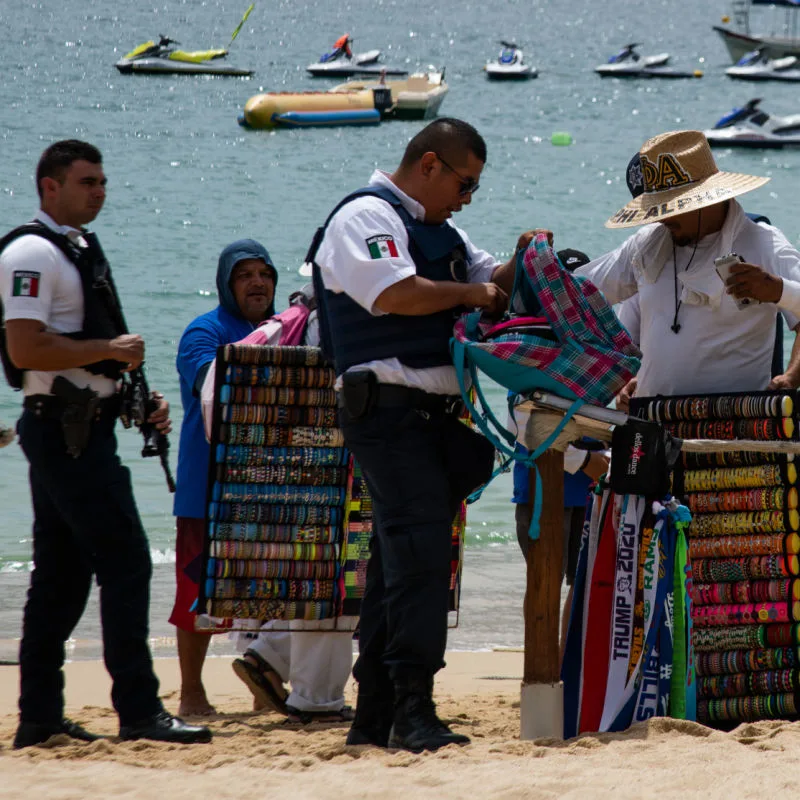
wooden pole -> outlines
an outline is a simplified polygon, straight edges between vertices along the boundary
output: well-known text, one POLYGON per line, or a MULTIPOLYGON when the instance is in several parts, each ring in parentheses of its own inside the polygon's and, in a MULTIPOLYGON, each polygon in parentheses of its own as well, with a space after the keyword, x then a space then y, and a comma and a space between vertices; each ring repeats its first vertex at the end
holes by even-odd
MULTIPOLYGON (((524 604, 525 636, 524 666, 521 705, 521 739, 552 737, 563 738, 563 688, 560 683, 560 604, 562 577, 564 515, 564 460, 562 451, 549 450, 540 457, 537 462, 542 482, 540 533, 538 540, 530 540, 527 558, 527 584, 524 604)), ((531 505, 535 496, 535 473, 531 470, 529 488, 531 505)))

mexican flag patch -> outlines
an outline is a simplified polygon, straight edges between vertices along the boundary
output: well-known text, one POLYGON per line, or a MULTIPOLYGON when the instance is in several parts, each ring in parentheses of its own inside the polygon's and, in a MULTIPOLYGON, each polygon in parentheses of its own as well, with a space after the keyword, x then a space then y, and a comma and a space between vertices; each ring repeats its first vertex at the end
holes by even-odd
POLYGON ((365 240, 367 245, 372 259, 374 259, 398 257, 398 251, 392 236, 383 234, 371 237, 365 240))
POLYGON ((30 271, 15 271, 13 274, 13 283, 12 296, 17 297, 38 297, 40 276, 42 273, 30 271))

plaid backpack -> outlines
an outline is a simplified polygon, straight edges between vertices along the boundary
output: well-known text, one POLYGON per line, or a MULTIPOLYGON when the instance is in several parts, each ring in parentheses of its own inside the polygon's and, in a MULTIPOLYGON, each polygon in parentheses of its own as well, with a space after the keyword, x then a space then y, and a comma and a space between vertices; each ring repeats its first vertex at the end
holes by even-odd
POLYGON ((588 279, 573 275, 562 267, 543 234, 539 234, 525 251, 517 256, 515 282, 509 307, 514 308, 516 295, 533 293, 544 317, 509 317, 498 324, 486 319, 478 312, 464 314, 455 325, 451 348, 463 399, 476 425, 505 457, 504 470, 513 458, 535 470, 536 490, 530 536, 538 539, 541 507, 541 479, 535 462, 555 441, 569 420, 584 402, 605 407, 640 368, 640 354, 600 291, 588 279), (543 390, 574 401, 570 408, 552 434, 528 455, 515 451, 516 435, 497 420, 485 398, 478 377, 479 370, 509 391, 509 412, 513 420, 513 407, 534 390, 543 390), (465 372, 469 373, 481 411, 472 402, 465 381, 465 372))

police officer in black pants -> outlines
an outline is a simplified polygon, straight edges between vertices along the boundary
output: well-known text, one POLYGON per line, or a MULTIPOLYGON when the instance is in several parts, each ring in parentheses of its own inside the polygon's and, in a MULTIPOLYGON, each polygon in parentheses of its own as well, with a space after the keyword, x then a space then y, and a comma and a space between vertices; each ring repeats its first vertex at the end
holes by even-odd
MULTIPOLYGON (((451 550, 451 521, 464 498, 491 476, 493 446, 458 419, 460 404, 458 382, 448 349, 453 326, 459 312, 477 307, 496 314, 506 308, 514 270, 513 259, 504 265, 472 244, 448 219, 472 200, 486 159, 486 144, 474 128, 461 120, 440 118, 413 137, 398 168, 392 175, 376 170, 366 188, 346 197, 318 232, 308 260, 314 262, 315 286, 320 302, 323 347, 333 355, 339 388, 340 420, 346 444, 361 465, 373 499, 375 525, 360 623, 359 656, 353 670, 359 686, 356 716, 346 742, 421 751, 470 742, 466 736, 452 731, 437 717, 432 697, 434 674, 444 666, 451 550)), ((522 235, 517 246, 526 247, 534 232, 522 235)))
MULTIPOLYGON (((106 181, 100 152, 90 144, 71 139, 50 145, 39 160, 36 179, 41 205, 34 225, 15 230, 0 242, 0 291, 5 319, 5 335, 1 341, 4 368, 11 385, 24 390, 24 412, 18 424, 20 443, 29 463, 34 515, 34 566, 25 610, 20 655, 20 720, 13 746, 19 748, 39 744, 58 732, 86 742, 98 738, 64 716, 63 680, 64 645, 84 611, 93 575, 99 584, 105 662, 113 680, 112 701, 120 720, 120 737, 186 743, 211 741, 209 728, 189 725, 163 710, 147 640, 151 567, 148 544, 133 497, 129 471, 119 461, 114 428, 120 409, 120 378, 124 370, 137 368, 144 360, 144 343, 140 335, 123 333, 100 289, 106 263, 92 236, 83 229, 103 208, 106 181)), ((156 406, 148 420, 164 433, 170 431, 169 406, 155 393, 156 406)))

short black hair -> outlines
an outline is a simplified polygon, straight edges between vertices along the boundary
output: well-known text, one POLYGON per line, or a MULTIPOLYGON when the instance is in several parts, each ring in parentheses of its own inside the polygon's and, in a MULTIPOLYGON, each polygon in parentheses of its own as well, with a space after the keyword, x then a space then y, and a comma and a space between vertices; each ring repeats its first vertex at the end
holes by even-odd
POLYGON ((37 165, 36 184, 38 195, 42 198, 41 180, 46 176, 62 183, 65 171, 76 161, 83 160, 93 164, 102 164, 102 155, 98 148, 88 143, 78 140, 71 139, 58 141, 49 146, 43 153, 37 165))
POLYGON ((483 163, 487 162, 487 150, 485 141, 475 128, 467 122, 454 118, 443 117, 435 120, 413 137, 407 146, 400 167, 409 167, 418 162, 426 152, 434 152, 458 164, 463 163, 467 153, 472 152, 475 157, 483 163))

